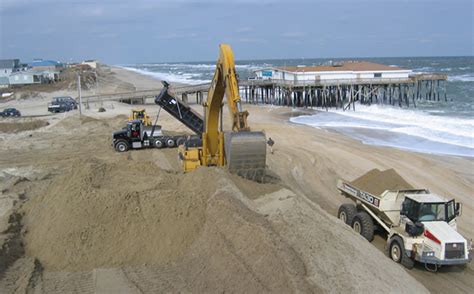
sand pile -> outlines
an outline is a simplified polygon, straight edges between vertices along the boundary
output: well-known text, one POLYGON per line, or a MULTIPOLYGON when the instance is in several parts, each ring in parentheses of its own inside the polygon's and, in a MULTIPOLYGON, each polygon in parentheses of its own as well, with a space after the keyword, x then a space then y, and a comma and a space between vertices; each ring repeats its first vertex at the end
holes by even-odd
POLYGON ((374 195, 379 195, 387 190, 404 190, 413 189, 413 187, 407 182, 393 169, 388 169, 384 171, 381 171, 377 169, 373 169, 360 177, 352 181, 351 184, 360 189, 368 192, 374 195))
POLYGON ((19 122, 21 121, 15 122, 4 122, 0 123, 0 132, 7 133, 16 133, 24 131, 33 130, 49 125, 50 124, 46 121, 40 120, 30 120, 32 121, 19 122))
POLYGON ((201 171, 181 177, 162 171, 150 162, 141 163, 130 161, 115 163, 106 163, 97 159, 89 159, 85 161, 75 161, 70 172, 54 180, 46 194, 31 200, 23 208, 27 216, 25 224, 28 232, 26 236, 27 254, 38 257, 46 269, 57 270, 86 270, 98 267, 115 266, 126 264, 160 263, 176 259, 181 256, 199 234, 205 220, 204 214, 207 198, 216 190, 214 182, 201 171))
MULTIPOLYGON (((241 192, 230 182, 227 172, 216 168, 204 168, 188 174, 179 174, 163 171, 151 162, 119 161, 110 163, 93 158, 82 162, 76 161, 69 172, 55 179, 50 186, 46 194, 32 199, 23 206, 26 252, 28 256, 37 258, 46 271, 43 275, 44 287, 57 286, 56 277, 50 278, 56 271, 67 272, 88 271, 103 268, 127 267, 127 279, 138 285, 146 285, 154 291, 240 292, 283 291, 310 291, 314 288, 305 281, 304 263, 272 230, 264 216, 250 210, 234 196, 241 192), (169 284, 165 285, 163 281, 165 276, 171 276, 169 284), (158 275, 157 279, 151 278, 154 274, 158 275)), ((75 282, 63 280, 60 284, 74 286, 75 282)))

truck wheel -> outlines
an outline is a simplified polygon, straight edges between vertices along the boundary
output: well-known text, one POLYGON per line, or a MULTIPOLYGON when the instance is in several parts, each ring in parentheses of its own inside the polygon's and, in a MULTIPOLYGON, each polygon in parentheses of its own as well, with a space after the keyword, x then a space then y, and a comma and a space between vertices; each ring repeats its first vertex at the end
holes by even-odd
POLYGON ((177 146, 184 145, 184 144, 186 140, 184 137, 180 137, 176 140, 176 144, 177 146))
POLYGON ((124 152, 128 151, 129 148, 127 143, 124 141, 120 141, 115 144, 115 148, 117 152, 124 152))
POLYGON ((168 138, 166 141, 166 146, 170 148, 175 147, 175 140, 171 138, 168 138))
POLYGON ((159 149, 163 148, 164 146, 164 142, 162 140, 158 139, 157 138, 154 142, 154 146, 159 149))
POLYGON ((371 217, 368 213, 364 211, 359 211, 354 217, 351 225, 354 230, 358 233, 360 234, 370 242, 373 240, 374 236, 374 226, 373 221, 371 217))
POLYGON ((357 208, 352 204, 347 203, 341 205, 338 211, 338 218, 348 225, 352 225, 352 221, 357 212, 357 208))
POLYGON ((410 269, 414 267, 414 260, 413 260, 406 254, 403 241, 399 236, 395 236, 391 238, 389 249, 389 257, 394 261, 403 265, 407 268, 410 269))

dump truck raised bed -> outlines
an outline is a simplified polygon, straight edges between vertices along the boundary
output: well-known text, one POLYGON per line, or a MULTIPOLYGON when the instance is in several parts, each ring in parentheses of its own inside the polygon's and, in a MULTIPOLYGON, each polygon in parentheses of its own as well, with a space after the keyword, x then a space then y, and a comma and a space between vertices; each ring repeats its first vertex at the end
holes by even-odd
POLYGON ((375 169, 351 182, 339 180, 337 186, 341 194, 353 200, 354 203, 341 205, 338 212, 338 217, 368 240, 373 241, 375 228, 381 228, 387 232, 386 250, 391 259, 409 268, 413 267, 416 261, 424 264, 427 270, 436 271, 441 265, 459 265, 466 264, 472 260, 472 240, 467 240, 457 232, 456 219, 461 213, 461 203, 456 203, 454 199, 449 200, 430 192, 426 189, 415 189, 404 180, 392 169, 382 171, 375 169))

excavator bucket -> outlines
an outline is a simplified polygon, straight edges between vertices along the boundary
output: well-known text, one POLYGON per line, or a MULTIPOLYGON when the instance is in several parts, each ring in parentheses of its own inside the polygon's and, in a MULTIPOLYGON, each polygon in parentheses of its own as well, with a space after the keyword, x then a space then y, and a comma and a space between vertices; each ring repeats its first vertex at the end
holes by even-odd
POLYGON ((266 154, 266 138, 264 132, 226 132, 224 138, 225 146, 225 155, 228 168, 230 172, 237 174, 245 178, 259 182, 263 182, 265 178, 266 154))

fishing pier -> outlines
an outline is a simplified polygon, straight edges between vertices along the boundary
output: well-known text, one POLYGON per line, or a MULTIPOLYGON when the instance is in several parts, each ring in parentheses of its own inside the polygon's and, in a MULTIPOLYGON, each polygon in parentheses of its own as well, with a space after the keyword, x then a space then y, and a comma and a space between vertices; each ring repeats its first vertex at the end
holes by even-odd
MULTIPOLYGON (((417 102, 421 100, 436 101, 447 101, 446 85, 447 75, 435 73, 415 73, 410 70, 368 62, 358 61, 315 66, 277 67, 260 69, 254 72, 254 77, 239 81, 240 96, 244 102, 252 104, 264 104, 294 107, 319 108, 326 109, 332 108, 349 109, 355 110, 356 102, 364 105, 379 104, 384 104, 402 107, 416 107, 417 102)), ((84 103, 110 101, 119 101, 132 104, 145 104, 159 94, 160 89, 120 93, 102 94, 82 97, 84 103)), ((197 104, 201 104, 211 84, 200 84, 172 87, 172 92, 184 102, 189 104, 191 97, 197 104)))

